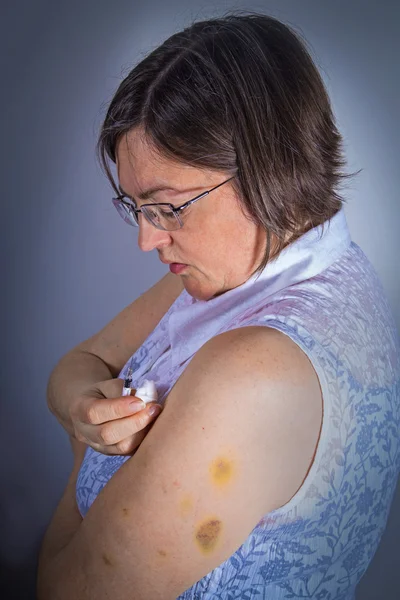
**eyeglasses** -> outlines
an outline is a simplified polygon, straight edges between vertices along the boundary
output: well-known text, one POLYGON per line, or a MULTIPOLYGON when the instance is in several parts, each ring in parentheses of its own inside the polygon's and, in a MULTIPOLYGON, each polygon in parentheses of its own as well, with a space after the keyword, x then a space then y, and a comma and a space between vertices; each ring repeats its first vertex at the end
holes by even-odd
POLYGON ((179 229, 183 227, 181 215, 182 211, 210 193, 236 177, 234 176, 206 191, 181 205, 176 207, 169 203, 154 203, 142 205, 141 209, 137 209, 132 203, 125 200, 126 196, 122 195, 112 199, 113 204, 124 221, 130 225, 138 227, 139 223, 138 214, 142 213, 147 220, 158 229, 163 230, 171 231, 179 229))

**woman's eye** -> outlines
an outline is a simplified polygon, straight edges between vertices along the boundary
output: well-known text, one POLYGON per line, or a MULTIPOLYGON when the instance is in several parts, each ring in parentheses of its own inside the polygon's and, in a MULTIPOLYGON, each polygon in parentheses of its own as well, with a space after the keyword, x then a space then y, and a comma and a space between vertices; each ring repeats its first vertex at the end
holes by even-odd
POLYGON ((159 209, 155 208, 152 208, 148 207, 147 210, 151 217, 155 218, 159 217, 160 214, 159 209))
POLYGON ((163 218, 169 218, 174 217, 174 212, 169 209, 162 209, 161 208, 160 213, 163 218))

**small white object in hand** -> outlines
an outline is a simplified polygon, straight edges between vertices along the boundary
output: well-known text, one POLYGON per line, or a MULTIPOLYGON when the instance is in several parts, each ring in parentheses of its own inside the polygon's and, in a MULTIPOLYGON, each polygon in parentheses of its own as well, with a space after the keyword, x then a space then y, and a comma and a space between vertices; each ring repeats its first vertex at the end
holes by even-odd
POLYGON ((141 387, 137 389, 135 393, 135 397, 142 399, 146 404, 150 402, 157 402, 158 396, 157 390, 154 381, 145 379, 141 387))

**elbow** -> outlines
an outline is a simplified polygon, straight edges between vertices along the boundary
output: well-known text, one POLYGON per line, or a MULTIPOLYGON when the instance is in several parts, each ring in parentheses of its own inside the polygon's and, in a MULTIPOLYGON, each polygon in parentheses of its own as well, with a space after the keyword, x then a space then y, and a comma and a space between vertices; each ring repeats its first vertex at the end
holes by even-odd
POLYGON ((36 594, 36 600, 71 600, 71 598, 80 598, 72 594, 62 586, 56 582, 51 583, 44 577, 37 577, 36 594))
POLYGON ((37 574, 36 587, 36 600, 70 600, 75 597, 67 588, 63 581, 65 574, 61 578, 54 568, 54 565, 51 560, 47 561, 45 566, 39 559, 39 566, 37 574))
POLYGON ((50 567, 51 559, 44 561, 42 556, 40 556, 37 574, 36 585, 36 600, 55 600, 55 598, 58 598, 54 592, 50 583, 51 578, 50 567))
POLYGON ((55 598, 54 594, 52 594, 52 590, 49 587, 46 581, 45 574, 39 572, 37 577, 36 588, 36 600, 51 600, 52 597, 55 598))

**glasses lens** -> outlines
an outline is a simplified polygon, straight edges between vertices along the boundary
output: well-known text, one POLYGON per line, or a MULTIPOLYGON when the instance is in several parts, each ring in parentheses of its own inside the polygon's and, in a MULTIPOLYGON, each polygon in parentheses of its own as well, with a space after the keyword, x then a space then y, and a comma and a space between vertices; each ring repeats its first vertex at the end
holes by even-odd
POLYGON ((156 206, 142 206, 141 209, 144 215, 156 228, 170 231, 178 229, 182 226, 175 212, 166 206, 154 205, 156 206))
POLYGON ((138 227, 138 222, 136 214, 133 209, 128 204, 123 202, 119 199, 113 198, 113 203, 117 210, 119 214, 126 223, 138 227))

